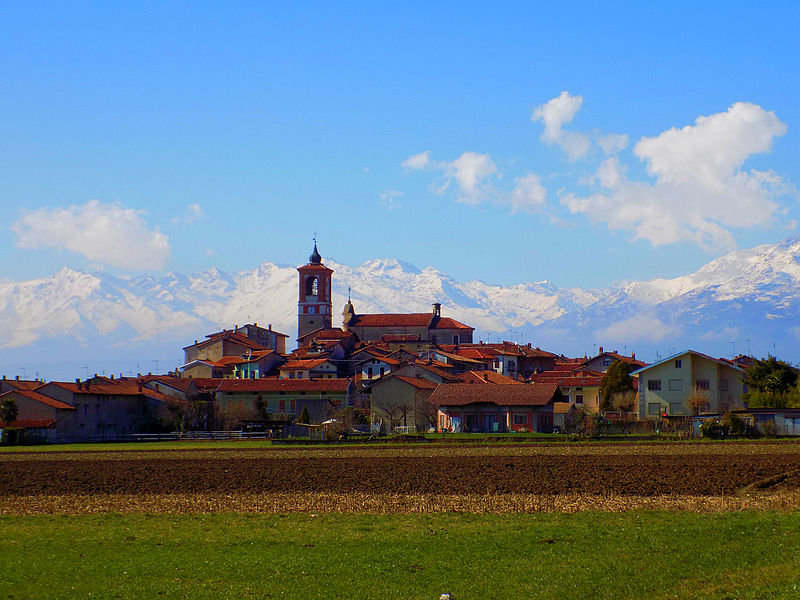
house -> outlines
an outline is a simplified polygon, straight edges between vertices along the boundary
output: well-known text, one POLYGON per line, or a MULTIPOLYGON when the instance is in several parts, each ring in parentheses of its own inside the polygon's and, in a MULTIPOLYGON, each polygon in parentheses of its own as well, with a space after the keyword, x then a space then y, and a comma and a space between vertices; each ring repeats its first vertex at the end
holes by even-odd
MULTIPOLYGON (((75 407, 32 390, 21 389, 13 390, 0 394, 0 402, 7 400, 13 400, 16 404, 18 411, 16 421, 4 425, 25 430, 27 439, 31 438, 41 441, 52 442, 71 441, 71 433, 72 415, 75 411, 75 407)), ((39 386, 43 385, 39 381, 39 386)))
MULTIPOLYGON (((119 439, 132 434, 149 432, 159 429, 164 403, 181 401, 144 386, 144 380, 130 378, 115 380, 103 377, 96 377, 83 381, 77 380, 73 383, 63 382, 52 382, 41 385, 29 394, 26 406, 34 406, 31 402, 57 409, 55 416, 57 420, 55 437, 58 442, 93 441, 100 439, 119 439), (48 404, 41 396, 57 401, 58 405, 48 404), (68 405, 72 410, 63 407, 68 405)), ((46 410, 40 405, 39 410, 46 410)))
POLYGON ((263 378, 254 380, 236 379, 223 379, 216 389, 214 401, 219 415, 233 421, 255 421, 265 418, 272 421, 289 423, 295 420, 306 408, 312 424, 319 424, 341 409, 354 404, 355 398, 355 391, 352 379, 292 379, 263 378))
POLYGON ((638 369, 644 367, 647 363, 637 360, 633 352, 630 356, 620 354, 615 350, 610 352, 604 351, 603 346, 600 346, 598 355, 590 359, 585 360, 581 366, 585 368, 603 373, 607 371, 611 364, 617 361, 622 361, 631 365, 633 369, 638 369))
POLYGON ((412 336, 430 344, 450 344, 471 343, 474 329, 454 319, 441 316, 441 304, 435 302, 431 313, 362 314, 356 314, 352 302, 348 301, 343 312, 343 328, 353 333, 362 341, 377 341, 388 336, 412 336))
POLYGON ((268 330, 253 324, 242 327, 236 327, 232 330, 224 330, 207 335, 206 340, 192 344, 183 348, 185 365, 197 360, 216 362, 224 357, 231 356, 241 357, 250 352, 265 350, 272 350, 280 354, 285 353, 285 335, 272 330, 270 325, 268 330))
POLYGON ((679 416, 688 416, 701 413, 721 413, 745 407, 741 397, 744 392, 743 378, 744 370, 724 360, 716 359, 696 351, 688 350, 631 372, 631 376, 638 377, 638 397, 637 410, 639 419, 679 416))
POLYGON ((391 357, 374 348, 368 347, 352 356, 350 362, 353 366, 360 374, 360 378, 362 382, 373 381, 381 378, 395 370, 402 364, 401 361, 391 357))
POLYGON ((530 381, 542 383, 556 383, 570 405, 574 405, 578 409, 582 409, 591 414, 599 414, 601 405, 601 395, 600 390, 603 374, 589 369, 577 369, 573 371, 554 370, 532 375, 530 381))
POLYGON ((279 377, 282 379, 332 379, 337 378, 338 369, 336 364, 324 358, 319 359, 289 360, 279 368, 279 377))
POLYGON ((398 426, 408 427, 410 431, 425 431, 436 424, 436 409, 429 401, 430 396, 436 388, 437 384, 420 376, 407 376, 388 374, 371 384, 370 404, 371 418, 372 423, 388 433, 398 426))
POLYGON ((556 383, 530 383, 519 385, 440 384, 430 397, 430 402, 437 407, 437 431, 495 432, 514 431, 522 431, 551 432, 553 425, 553 403, 565 401, 556 383))

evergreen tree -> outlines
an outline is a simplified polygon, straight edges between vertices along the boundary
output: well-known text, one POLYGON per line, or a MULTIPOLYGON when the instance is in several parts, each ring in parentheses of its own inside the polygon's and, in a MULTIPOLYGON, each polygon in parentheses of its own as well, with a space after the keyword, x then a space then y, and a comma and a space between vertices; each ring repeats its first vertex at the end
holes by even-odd
POLYGON ((0 421, 10 424, 18 418, 18 407, 16 403, 13 399, 4 399, 0 405, 0 421))
POLYGON ((634 390, 633 384, 633 380, 629 373, 636 368, 632 364, 619 360, 612 363, 606 372, 600 385, 601 401, 601 409, 605 411, 613 409, 614 398, 618 394, 623 394, 634 390))

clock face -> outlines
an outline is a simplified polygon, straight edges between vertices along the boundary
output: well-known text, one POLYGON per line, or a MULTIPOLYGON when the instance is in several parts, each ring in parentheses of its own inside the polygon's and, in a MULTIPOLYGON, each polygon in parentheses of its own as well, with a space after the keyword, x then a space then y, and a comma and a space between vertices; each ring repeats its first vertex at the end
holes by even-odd
POLYGON ((316 307, 312 306, 311 305, 308 309, 308 313, 310 314, 314 314, 316 311, 316 307))

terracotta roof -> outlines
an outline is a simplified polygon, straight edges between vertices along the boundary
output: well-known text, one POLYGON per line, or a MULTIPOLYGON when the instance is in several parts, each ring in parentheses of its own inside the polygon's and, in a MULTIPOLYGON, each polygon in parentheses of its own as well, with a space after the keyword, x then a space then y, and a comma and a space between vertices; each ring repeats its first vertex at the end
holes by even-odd
POLYGON ((324 329, 320 331, 316 337, 316 339, 327 340, 341 340, 346 339, 353 336, 352 332, 346 331, 339 329, 324 329))
POLYGON ((466 329, 474 331, 474 328, 460 322, 454 319, 447 317, 439 317, 433 325, 432 329, 466 329))
POLYGON ((215 390, 220 384, 225 379, 219 378, 198 378, 188 377, 195 385, 199 391, 204 391, 215 390))
POLYGON ((7 384, 11 386, 17 390, 32 390, 41 386, 45 383, 41 381, 18 380, 16 379, 3 379, 2 381, 7 384))
POLYGON ((165 395, 150 389, 143 387, 139 390, 138 383, 133 379, 117 380, 113 383, 94 384, 88 385, 84 382, 79 389, 77 383, 59 382, 50 382, 77 395, 95 395, 128 396, 141 395, 160 400, 173 400, 165 395))
POLYGON ((489 403, 501 406, 544 406, 555 401, 561 401, 563 397, 556 384, 545 383, 541 384, 535 383, 520 385, 492 385, 464 384, 446 384, 438 386, 429 399, 431 403, 440 406, 460 406, 478 403, 489 403))
POLYGON ((185 350, 192 347, 201 348, 209 345, 217 341, 222 338, 256 350, 265 350, 267 348, 244 335, 233 331, 224 331, 208 335, 205 341, 190 345, 183 348, 185 350))
POLYGON ((448 317, 440 317, 436 318, 432 313, 388 313, 386 314, 368 314, 356 315, 351 322, 349 326, 364 327, 421 327, 433 329, 467 329, 471 331, 475 329, 448 317))
POLYGON ((486 363, 482 360, 477 359, 468 357, 461 354, 455 354, 450 352, 446 352, 441 350, 434 350, 432 354, 438 354, 455 361, 466 363, 470 363, 482 365, 486 363))
POLYGON ((290 360, 280 367, 281 370, 312 369, 330 361, 326 358, 318 358, 316 359, 302 359, 290 360))
POLYGON ((512 384, 516 384, 523 385, 523 382, 518 381, 506 376, 490 370, 484 371, 469 371, 458 375, 459 379, 466 383, 472 383, 476 382, 480 383, 497 384, 501 385, 512 384))
POLYGON ((217 389, 219 392, 232 393, 251 393, 284 391, 337 392, 341 393, 346 391, 350 383, 349 379, 336 378, 326 379, 288 379, 263 378, 259 379, 226 379, 222 381, 217 389))
POLYGON ((9 424, 5 424, 0 420, 0 424, 6 425, 17 428, 26 429, 31 429, 50 428, 58 421, 54 418, 52 419, 30 420, 17 420, 9 424))
POLYGON ((13 390, 0 395, 0 399, 10 395, 19 395, 53 408, 64 410, 74 410, 74 406, 68 404, 32 390, 13 390))
POLYGON ((418 389, 428 389, 433 390, 437 388, 437 384, 426 379, 419 377, 395 376, 394 378, 398 380, 402 381, 413 386, 418 389))

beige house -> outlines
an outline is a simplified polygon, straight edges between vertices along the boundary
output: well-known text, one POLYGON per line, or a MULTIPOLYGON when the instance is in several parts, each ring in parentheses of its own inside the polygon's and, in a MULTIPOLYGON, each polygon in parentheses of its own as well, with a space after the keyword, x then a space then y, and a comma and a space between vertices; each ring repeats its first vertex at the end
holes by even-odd
POLYGON ((741 397, 744 391, 742 379, 744 374, 743 370, 726 362, 692 350, 688 350, 635 371, 630 374, 639 379, 637 410, 639 419, 679 416, 688 416, 701 413, 720 413, 745 407, 741 397))

